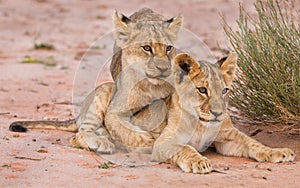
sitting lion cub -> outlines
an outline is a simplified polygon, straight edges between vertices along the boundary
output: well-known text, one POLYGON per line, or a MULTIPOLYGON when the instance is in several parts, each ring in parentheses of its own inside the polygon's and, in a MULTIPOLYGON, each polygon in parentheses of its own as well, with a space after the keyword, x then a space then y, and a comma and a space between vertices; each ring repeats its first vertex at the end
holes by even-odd
POLYGON ((149 128, 165 120, 164 101, 172 95, 173 87, 164 79, 168 79, 171 73, 171 60, 175 57, 176 50, 173 46, 176 40, 184 18, 180 15, 170 19, 166 19, 161 15, 147 8, 143 8, 132 15, 128 18, 115 12, 113 17, 115 32, 115 39, 114 54, 111 65, 111 73, 115 83, 110 82, 100 85, 94 91, 89 94, 83 102, 79 116, 75 119, 64 121, 21 121, 13 122, 10 126, 10 131, 25 132, 27 128, 54 129, 76 132, 76 136, 71 139, 72 145, 95 151, 99 153, 113 153, 117 150, 114 141, 120 141, 127 149, 140 147, 150 152, 158 132, 154 130, 150 134, 149 128), (152 116, 148 116, 149 111, 153 112, 152 116), (144 122, 148 122, 149 126, 144 122))
POLYGON ((228 58, 215 64, 211 64, 206 62, 198 62, 187 54, 180 54, 175 57, 173 67, 175 89, 176 91, 173 95, 168 118, 167 125, 154 143, 152 154, 153 159, 157 161, 170 163, 178 165, 184 172, 201 173, 208 173, 213 169, 210 161, 199 153, 212 143, 216 148, 217 152, 223 155, 252 158, 260 162, 268 161, 271 162, 282 162, 293 161, 295 157, 294 153, 291 149, 285 148, 270 148, 247 136, 233 127, 231 120, 226 110, 226 99, 230 90, 235 74, 236 64, 236 54, 232 53, 228 58))

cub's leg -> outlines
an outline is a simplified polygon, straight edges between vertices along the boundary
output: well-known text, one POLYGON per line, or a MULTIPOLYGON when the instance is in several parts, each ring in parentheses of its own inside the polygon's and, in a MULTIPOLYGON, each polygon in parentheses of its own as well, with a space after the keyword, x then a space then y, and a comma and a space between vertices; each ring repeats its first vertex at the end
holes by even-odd
POLYGON ((152 159, 159 162, 164 162, 173 164, 177 165, 185 172, 197 173, 202 174, 208 173, 212 171, 212 166, 210 160, 200 154, 195 148, 188 144, 187 144, 193 135, 196 127, 193 125, 197 125, 195 118, 195 124, 191 118, 193 118, 185 114, 185 112, 181 112, 178 106, 177 107, 174 101, 175 95, 172 96, 174 106, 168 111, 170 112, 167 126, 166 126, 161 135, 157 139, 154 144, 152 154, 152 159), (182 119, 181 115, 187 117, 182 119))
POLYGON ((107 111, 105 118, 105 125, 111 136, 125 147, 129 151, 146 153, 151 152, 155 139, 149 130, 153 130, 159 123, 164 121, 166 113, 163 109, 165 98, 171 95, 172 89, 171 85, 167 83, 156 85, 145 79, 136 83, 133 81, 128 79, 133 77, 122 77, 116 84, 115 92, 107 111), (152 114, 148 111, 153 107, 152 114))
POLYGON ((260 162, 286 162, 293 161, 295 157, 294 153, 291 149, 287 148, 272 148, 265 146, 257 141, 249 137, 232 126, 230 119, 226 119, 224 123, 228 124, 222 127, 218 135, 214 144, 218 152, 224 155, 241 157, 245 157, 254 159, 260 162))
POLYGON ((185 145, 184 147, 183 145, 181 151, 178 152, 172 157, 168 160, 166 162, 178 165, 184 172, 190 172, 194 173, 203 174, 208 173, 212 171, 212 166, 210 160, 200 154, 196 149, 189 145, 185 145))
POLYGON ((104 126, 104 117, 109 104, 111 99, 112 93, 113 83, 105 83, 96 88, 85 100, 82 107, 80 115, 77 121, 78 128, 78 132, 75 137, 71 138, 71 142, 73 146, 79 146, 84 148, 93 150, 99 153, 113 153, 115 149, 115 146, 112 141, 111 137, 104 126))

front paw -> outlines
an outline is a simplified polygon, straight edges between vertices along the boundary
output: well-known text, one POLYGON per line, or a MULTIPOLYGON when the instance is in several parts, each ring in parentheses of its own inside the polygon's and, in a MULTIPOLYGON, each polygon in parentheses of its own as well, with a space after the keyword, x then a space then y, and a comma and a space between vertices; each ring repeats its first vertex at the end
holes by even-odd
POLYGON ((190 172, 200 174, 204 174, 208 173, 212 171, 212 166, 210 160, 209 161, 206 157, 202 156, 199 153, 199 155, 195 157, 196 156, 186 159, 185 160, 178 163, 179 167, 185 172, 190 172))
POLYGON ((256 155, 256 160, 260 162, 271 162, 275 163, 282 162, 290 162, 294 160, 295 156, 295 154, 291 149, 287 148, 276 148, 265 151, 259 152, 256 155))

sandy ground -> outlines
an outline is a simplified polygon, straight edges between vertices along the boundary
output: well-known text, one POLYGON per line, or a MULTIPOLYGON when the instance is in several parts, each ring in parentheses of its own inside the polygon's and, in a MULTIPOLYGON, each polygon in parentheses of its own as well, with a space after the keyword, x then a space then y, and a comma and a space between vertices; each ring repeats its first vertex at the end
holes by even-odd
MULTIPOLYGON (((236 126, 247 134, 259 133, 253 137, 267 145, 275 147, 289 147, 296 151, 297 157, 295 162, 282 164, 258 163, 249 159, 226 157, 216 154, 212 149, 204 153, 212 162, 215 169, 223 173, 214 172, 207 175, 200 175, 184 173, 177 167, 166 164, 148 164, 136 167, 117 165, 112 165, 107 169, 99 168, 109 157, 96 155, 95 153, 70 147, 69 140, 73 133, 58 131, 32 130, 28 133, 20 134, 9 132, 8 127, 11 122, 23 119, 31 120, 36 119, 67 119, 74 116, 74 107, 71 103, 77 73, 82 69, 90 70, 88 64, 80 64, 84 61, 89 61, 81 57, 95 41, 113 30, 111 18, 114 8, 128 16, 141 7, 149 7, 168 17, 172 17, 181 12, 184 16, 184 27, 199 36, 211 50, 216 59, 222 55, 217 49, 218 42, 222 48, 227 49, 229 45, 220 25, 221 20, 219 14, 223 14, 228 22, 233 26, 238 14, 238 1, 232 0, 224 0, 208 1, 200 0, 176 1, 166 0, 161 2, 157 1, 133 0, 128 1, 114 0, 109 1, 83 0, 25 0, 21 1, 11 0, 0 0, 0 139, 0 187, 134 187, 227 187, 300 187, 300 139, 299 135, 290 135, 280 127, 248 124, 235 117, 236 126), (46 61, 55 62, 56 66, 48 66, 44 64, 20 63, 27 56, 46 61), (55 50, 34 50, 33 46, 37 43, 48 43, 54 46, 55 50)), ((99 44, 94 48, 97 57, 112 53, 109 42, 105 45, 99 44)), ((104 68, 100 73, 98 80, 91 83, 87 89, 83 87, 83 91, 88 92, 91 86, 110 79, 108 71, 104 68)), ((246 0, 242 3, 251 14, 255 11, 251 5, 253 1, 246 0)))

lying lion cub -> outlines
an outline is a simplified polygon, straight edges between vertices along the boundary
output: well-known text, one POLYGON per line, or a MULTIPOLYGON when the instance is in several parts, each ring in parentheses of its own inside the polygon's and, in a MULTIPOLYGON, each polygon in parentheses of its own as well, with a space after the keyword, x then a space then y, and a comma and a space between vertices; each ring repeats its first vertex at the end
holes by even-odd
POLYGON ((294 153, 291 149, 285 148, 270 148, 247 136, 233 127, 230 117, 226 110, 226 99, 229 92, 235 75, 236 63, 236 54, 232 53, 228 58, 215 64, 211 64, 206 62, 198 62, 187 54, 180 54, 175 57, 173 67, 175 90, 177 91, 172 96, 172 100, 168 118, 167 125, 155 142, 153 147, 152 158, 158 161, 170 163, 178 165, 184 172, 203 173, 209 173, 212 169, 211 162, 205 157, 198 153, 212 143, 216 148, 217 152, 224 155, 242 157, 252 158, 260 162, 268 161, 273 162, 282 162, 293 161, 295 157, 294 153))

